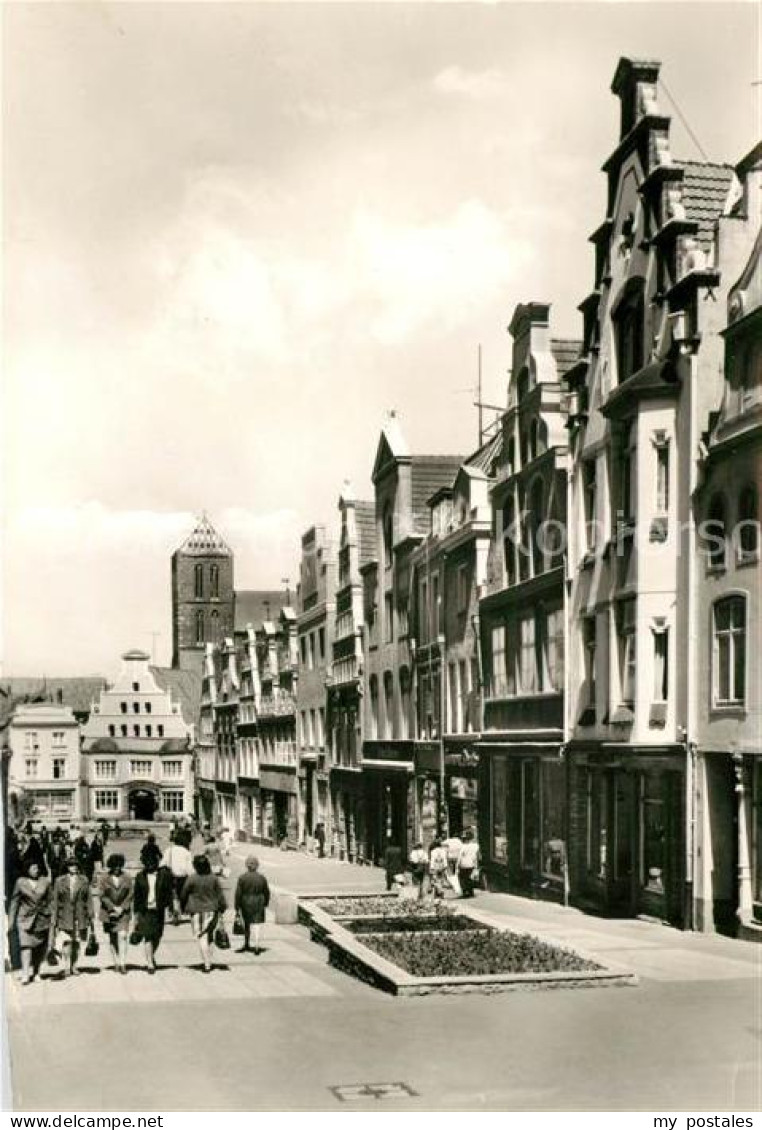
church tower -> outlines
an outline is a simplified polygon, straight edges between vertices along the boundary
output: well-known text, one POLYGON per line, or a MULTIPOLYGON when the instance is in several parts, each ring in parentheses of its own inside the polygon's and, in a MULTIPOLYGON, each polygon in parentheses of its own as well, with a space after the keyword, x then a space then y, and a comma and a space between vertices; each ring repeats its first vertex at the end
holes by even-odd
POLYGON ((234 604, 233 553, 204 514, 188 538, 173 554, 171 563, 172 603, 173 667, 202 674, 204 651, 207 643, 216 643, 233 634, 234 618, 234 604))

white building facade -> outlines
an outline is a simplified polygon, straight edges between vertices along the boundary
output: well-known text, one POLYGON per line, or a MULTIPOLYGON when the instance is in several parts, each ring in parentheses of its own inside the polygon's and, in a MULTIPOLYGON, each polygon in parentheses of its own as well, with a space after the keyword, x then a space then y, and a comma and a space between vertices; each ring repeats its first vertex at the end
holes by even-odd
POLYGON ((34 703, 17 707, 11 720, 9 741, 11 753, 9 773, 9 799, 12 812, 21 810, 22 801, 29 818, 47 823, 76 822, 82 816, 82 799, 80 741, 80 727, 69 707, 47 703, 34 703))

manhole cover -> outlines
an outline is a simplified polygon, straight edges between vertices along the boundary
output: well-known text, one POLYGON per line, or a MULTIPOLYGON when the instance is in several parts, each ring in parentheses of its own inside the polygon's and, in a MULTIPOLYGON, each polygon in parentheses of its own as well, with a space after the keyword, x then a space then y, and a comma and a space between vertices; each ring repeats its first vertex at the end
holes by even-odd
POLYGON ((364 1083, 335 1086, 329 1088, 340 1102, 362 1101, 368 1099, 382 1100, 416 1097, 417 1093, 408 1084, 400 1082, 384 1082, 380 1083, 364 1083))

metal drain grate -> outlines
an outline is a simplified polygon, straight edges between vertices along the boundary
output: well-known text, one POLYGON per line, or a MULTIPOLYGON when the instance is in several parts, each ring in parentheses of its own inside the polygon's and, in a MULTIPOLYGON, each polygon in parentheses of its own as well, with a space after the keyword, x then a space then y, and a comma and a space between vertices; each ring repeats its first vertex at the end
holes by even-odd
POLYGON ((340 1102, 362 1101, 368 1099, 374 1099, 379 1101, 419 1096, 408 1084, 400 1082, 383 1082, 381 1083, 365 1083, 335 1086, 328 1088, 340 1102))

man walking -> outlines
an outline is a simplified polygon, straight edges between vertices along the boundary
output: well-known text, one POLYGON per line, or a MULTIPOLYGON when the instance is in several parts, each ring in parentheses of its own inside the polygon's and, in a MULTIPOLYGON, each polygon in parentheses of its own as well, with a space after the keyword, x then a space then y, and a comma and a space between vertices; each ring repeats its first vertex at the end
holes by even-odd
POLYGON ((89 882, 81 872, 80 864, 76 858, 69 858, 67 865, 67 873, 60 876, 54 883, 49 940, 49 948, 59 950, 62 954, 64 962, 64 976, 80 974, 77 964, 80 943, 86 940, 93 921, 93 915, 89 882))
POLYGON ((191 852, 179 841, 179 829, 171 841, 161 861, 161 866, 168 869, 172 877, 173 898, 172 903, 172 924, 177 926, 180 922, 182 888, 186 878, 193 873, 191 852))

